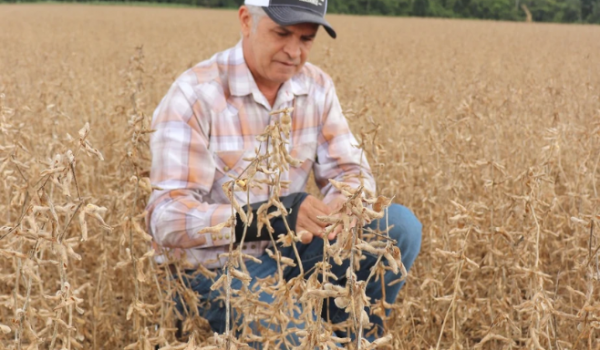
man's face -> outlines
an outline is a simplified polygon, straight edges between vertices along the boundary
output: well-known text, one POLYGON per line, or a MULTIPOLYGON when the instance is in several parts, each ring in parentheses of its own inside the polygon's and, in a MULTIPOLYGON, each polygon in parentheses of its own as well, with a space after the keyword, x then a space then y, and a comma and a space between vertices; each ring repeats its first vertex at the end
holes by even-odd
POLYGON ((251 27, 245 28, 242 22, 242 27, 245 43, 245 54, 247 63, 252 71, 256 78, 268 83, 282 84, 288 80, 302 68, 307 59, 318 30, 318 24, 306 23, 284 27, 277 24, 266 15, 259 22, 255 32, 251 27))

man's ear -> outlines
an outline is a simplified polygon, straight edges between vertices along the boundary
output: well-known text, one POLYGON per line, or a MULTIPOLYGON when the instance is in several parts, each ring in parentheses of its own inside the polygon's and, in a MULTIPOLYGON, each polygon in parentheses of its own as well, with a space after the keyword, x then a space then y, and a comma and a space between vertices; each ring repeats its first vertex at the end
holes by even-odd
POLYGON ((246 6, 242 6, 239 8, 238 15, 240 23, 242 36, 246 38, 250 36, 252 25, 252 17, 247 7, 246 6))

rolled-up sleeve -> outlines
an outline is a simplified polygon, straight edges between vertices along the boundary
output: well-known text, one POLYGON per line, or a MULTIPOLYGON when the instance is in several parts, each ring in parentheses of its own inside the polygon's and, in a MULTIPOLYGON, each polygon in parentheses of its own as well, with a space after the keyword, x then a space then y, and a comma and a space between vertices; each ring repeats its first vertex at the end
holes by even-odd
POLYGON ((374 192, 376 185, 367 160, 361 149, 357 148, 358 143, 351 131, 344 115, 333 84, 326 89, 324 104, 324 112, 322 118, 322 125, 317 152, 317 161, 314 166, 315 179, 324 197, 324 202, 328 203, 342 194, 327 181, 331 179, 348 184, 355 188, 359 186, 361 182, 359 176, 362 176, 365 188, 374 192))
POLYGON ((152 184, 161 189, 153 191, 147 207, 149 229, 156 242, 160 245, 171 248, 198 248, 228 245, 231 239, 230 228, 224 228, 221 233, 198 234, 201 229, 226 222, 231 216, 231 204, 209 204, 206 200, 213 184, 216 166, 209 150, 209 112, 206 106, 196 95, 191 85, 185 81, 178 80, 172 86, 153 114, 152 129, 156 131, 151 136, 152 165, 150 177, 152 184))

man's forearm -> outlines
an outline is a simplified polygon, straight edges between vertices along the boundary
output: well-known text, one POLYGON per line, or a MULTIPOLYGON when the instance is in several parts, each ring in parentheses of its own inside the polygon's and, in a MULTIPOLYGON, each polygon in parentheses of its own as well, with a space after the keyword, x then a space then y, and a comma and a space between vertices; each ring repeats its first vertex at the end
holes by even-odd
POLYGON ((200 197, 192 190, 174 190, 166 193, 155 199, 151 206, 149 221, 150 230, 156 242, 164 247, 185 249, 192 248, 204 248, 222 246, 229 244, 231 240, 230 228, 223 228, 221 232, 199 233, 202 229, 227 222, 231 216, 231 205, 225 204, 209 204, 202 202, 200 197))

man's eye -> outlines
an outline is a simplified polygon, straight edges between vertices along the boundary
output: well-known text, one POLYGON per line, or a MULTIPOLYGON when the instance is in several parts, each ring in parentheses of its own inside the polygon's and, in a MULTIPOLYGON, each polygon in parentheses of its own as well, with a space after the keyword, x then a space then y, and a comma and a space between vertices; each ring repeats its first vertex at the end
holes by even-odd
POLYGON ((278 36, 282 37, 286 37, 287 35, 287 33, 280 32, 276 32, 278 36))

